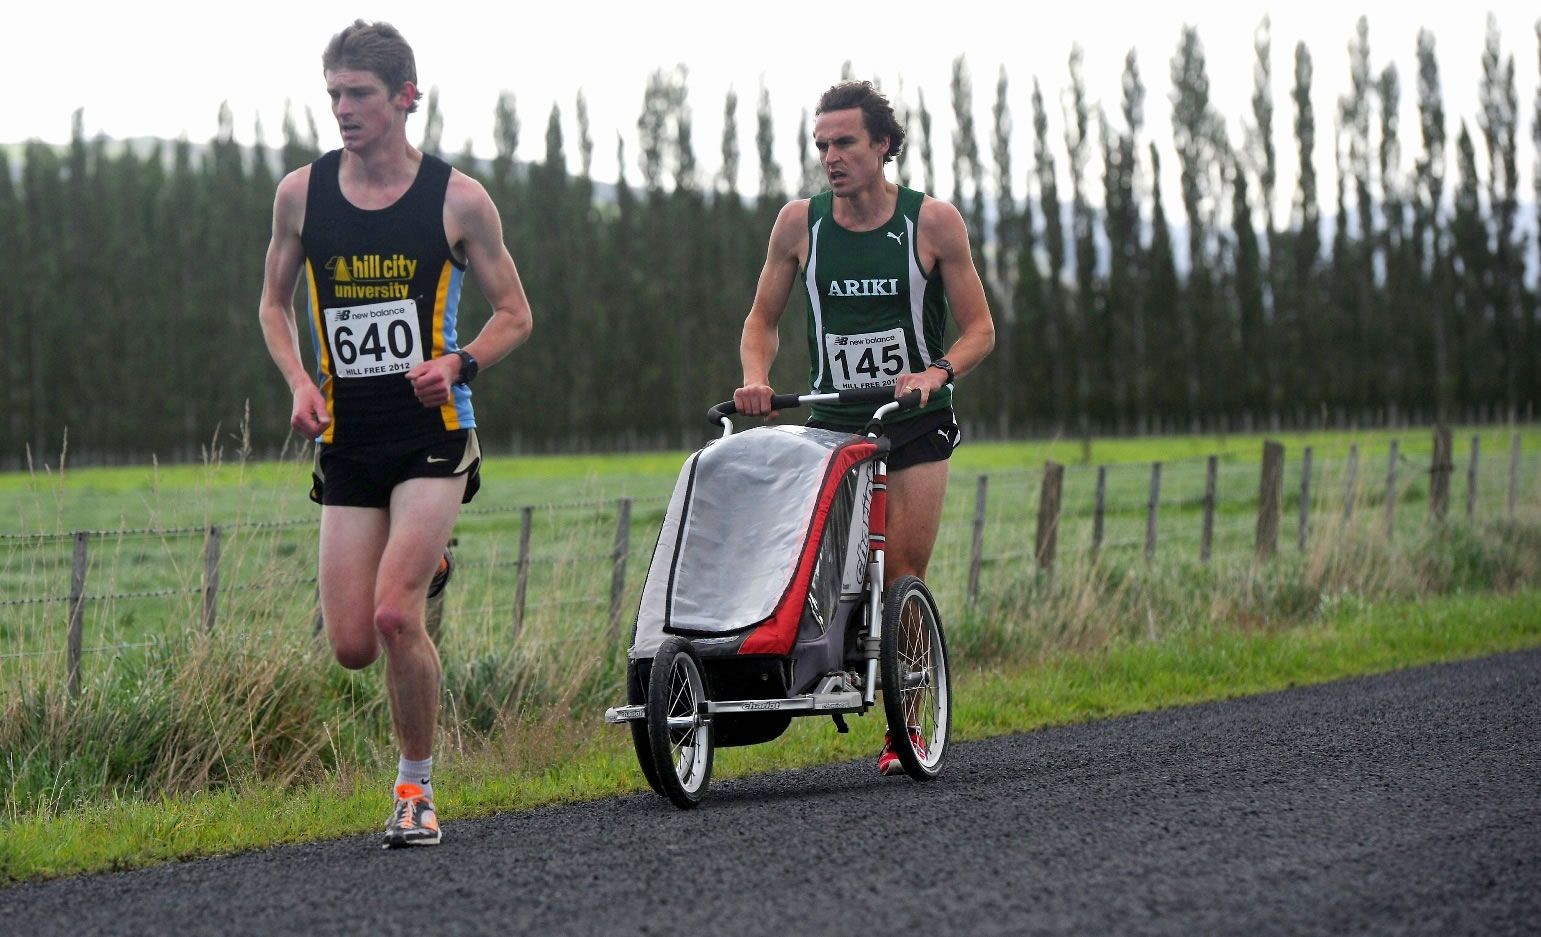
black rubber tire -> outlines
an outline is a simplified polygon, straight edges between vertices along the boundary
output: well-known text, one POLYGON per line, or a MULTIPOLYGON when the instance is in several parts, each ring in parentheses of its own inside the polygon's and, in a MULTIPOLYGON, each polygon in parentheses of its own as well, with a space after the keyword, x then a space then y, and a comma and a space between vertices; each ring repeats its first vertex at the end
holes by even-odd
POLYGON ((706 701, 705 683, 698 657, 688 641, 678 636, 665 638, 655 655, 649 677, 646 710, 647 731, 656 774, 663 794, 681 809, 692 809, 698 805, 708 786, 714 753, 711 722, 698 716, 700 704, 706 701), (670 717, 695 719, 694 725, 688 730, 670 729, 670 717))
POLYGON ((951 727, 950 672, 942 623, 934 600, 923 581, 914 576, 903 576, 889 587, 885 596, 879 650, 879 666, 884 706, 891 744, 906 773, 915 780, 931 780, 941 774, 951 727), (908 730, 912 714, 918 721, 924 744, 918 752, 908 730))
MULTIPOLYGON (((641 770, 651 789, 661 796, 666 796, 661 784, 653 757, 645 720, 631 720, 628 725, 635 753, 641 770)), ((643 662, 628 660, 626 667, 627 675, 627 704, 632 705, 643 705, 647 702, 646 687, 641 672, 643 662)))

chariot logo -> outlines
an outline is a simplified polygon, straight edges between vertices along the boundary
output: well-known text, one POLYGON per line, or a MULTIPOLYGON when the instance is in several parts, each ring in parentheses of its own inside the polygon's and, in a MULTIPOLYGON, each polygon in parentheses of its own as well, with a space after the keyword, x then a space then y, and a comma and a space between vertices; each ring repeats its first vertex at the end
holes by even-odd
POLYGON ((781 709, 782 705, 782 701, 765 700, 767 701, 749 701, 744 703, 744 709, 750 711, 773 711, 781 709))
POLYGON ((831 297, 880 296, 897 296, 898 277, 884 279, 850 279, 830 281, 827 295, 831 297))

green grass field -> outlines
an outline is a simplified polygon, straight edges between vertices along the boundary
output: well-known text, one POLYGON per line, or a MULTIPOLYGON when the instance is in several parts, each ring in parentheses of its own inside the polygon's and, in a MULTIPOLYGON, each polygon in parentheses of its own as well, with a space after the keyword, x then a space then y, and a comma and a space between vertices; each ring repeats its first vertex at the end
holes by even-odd
MULTIPOLYGON (((0 476, 0 675, 60 674, 64 667, 75 530, 92 530, 83 623, 84 673, 99 672, 101 659, 135 655, 148 639, 197 628, 201 622, 206 527, 222 527, 218 620, 228 624, 267 618, 286 628, 313 617, 316 507, 307 500, 309 462, 290 462, 42 471, 0 476)), ((1157 540, 1158 557, 1168 561, 1198 557, 1206 455, 1220 458, 1214 552, 1220 557, 1249 554, 1254 538, 1261 435, 1094 440, 1087 451, 1079 441, 969 444, 958 451, 930 580, 943 602, 956 607, 966 594, 978 476, 989 476, 981 588, 1031 557, 1042 464, 1049 458, 1066 464, 1059 553, 1069 563, 1090 554, 1096 466, 1107 466, 1103 549, 1111 556, 1143 556, 1151 462, 1163 462, 1157 540)), ((516 566, 522 506, 534 506, 524 624, 560 618, 562 635, 607 628, 617 497, 633 498, 623 609, 632 609, 683 453, 489 459, 483 494, 464 513, 457 529, 459 570, 447 617, 473 647, 505 645, 514 627, 516 566)), ((1296 543, 1302 451, 1313 447, 1311 530, 1332 537, 1342 523, 1347 449, 1360 447, 1355 509, 1367 529, 1384 520, 1387 452, 1392 438, 1400 442, 1395 532, 1412 537, 1426 525, 1430 431, 1281 435, 1287 456, 1281 548, 1296 543)), ((1505 516, 1511 431, 1483 430, 1476 517, 1489 522, 1505 516)), ((1541 430, 1523 432, 1520 503, 1541 504, 1541 430)), ((1451 513, 1464 511, 1470 431, 1459 431, 1451 513)))
MULTIPOLYGON (((1541 430, 1523 430, 1514 520, 1508 518, 1511 430, 1483 430, 1473 520, 1464 517, 1470 432, 1457 432, 1449 520, 1435 525, 1428 516, 1431 432, 1287 435, 1280 555, 1264 564, 1252 557, 1262 436, 973 444, 958 450, 930 581, 942 607, 953 652, 991 702, 963 699, 964 735, 986 734, 1535 644, 1541 573, 1541 430), (1058 562, 1049 576, 1031 562, 1043 462, 1066 464, 1058 562), (1198 562, 1206 455, 1219 457, 1214 560, 1198 562), (989 478, 978 603, 966 601, 978 480, 989 478), (1301 451, 1314 449, 1307 547, 1296 548, 1301 451), (1146 561, 1144 545, 1152 461, 1163 463, 1156 557, 1146 561), (1091 552, 1096 467, 1107 466, 1103 549, 1091 552), (1400 441, 1393 523, 1387 528, 1386 475, 1390 440, 1400 441), (1352 444, 1360 451, 1352 519, 1345 522, 1346 456, 1352 444), (1435 637, 1396 634, 1397 620, 1419 616, 1436 615, 1435 637), (1197 675, 1183 659, 1203 647, 1223 650, 1197 675), (1044 711, 1042 686, 1065 684, 1068 698, 1044 711), (1321 658, 1280 648, 1321 641, 1321 658), (1126 679, 1133 658, 1150 661, 1135 684, 1126 679), (1034 686, 1026 710, 1011 698, 1034 686)), ((307 500, 309 462, 70 470, 0 475, 0 579, 0 818, 9 844, 38 833, 16 860, 1 855, 0 879, 109 867, 375 827, 379 774, 394 760, 378 667, 353 674, 335 666, 313 632, 316 508, 307 500), (88 531, 80 694, 66 691, 66 650, 75 531, 88 531), (212 634, 202 630, 206 529, 221 528, 217 617, 212 634), (255 821, 281 797, 306 804, 292 824, 264 832, 255 821)), ((457 568, 439 637, 445 668, 442 749, 463 815, 630 789, 636 781, 626 748, 596 720, 621 694, 621 661, 652 546, 684 452, 488 460, 483 493, 458 524, 457 568), (633 499, 618 628, 609 626, 618 497, 633 499), (526 604, 515 614, 521 510, 532 516, 526 604)), ((818 736, 723 759, 724 771, 752 771, 859 753, 871 741, 857 732, 849 750, 818 736)))

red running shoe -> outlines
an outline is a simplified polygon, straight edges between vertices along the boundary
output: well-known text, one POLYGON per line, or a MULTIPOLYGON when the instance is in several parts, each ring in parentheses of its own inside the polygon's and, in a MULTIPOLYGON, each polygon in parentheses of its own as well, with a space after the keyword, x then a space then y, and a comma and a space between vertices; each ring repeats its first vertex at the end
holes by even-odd
MULTIPOLYGON (((884 743, 878 761, 878 770, 881 775, 886 776, 896 775, 906 773, 903 765, 893 748, 890 733, 885 733, 884 743)), ((909 731, 910 739, 917 754, 923 758, 925 754, 925 744, 921 733, 918 727, 910 727, 909 731)))

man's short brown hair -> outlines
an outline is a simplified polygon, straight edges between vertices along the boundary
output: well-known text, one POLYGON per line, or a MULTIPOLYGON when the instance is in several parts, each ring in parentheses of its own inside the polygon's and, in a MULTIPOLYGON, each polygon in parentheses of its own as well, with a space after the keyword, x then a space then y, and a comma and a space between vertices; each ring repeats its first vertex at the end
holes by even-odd
MULTIPOLYGON (((417 77, 413 50, 396 28, 385 22, 368 23, 362 19, 358 19, 332 37, 323 54, 323 73, 339 69, 370 71, 383 82, 391 95, 398 94, 406 82, 411 82, 416 89, 417 77)), ((423 97, 421 90, 416 90, 414 98, 406 113, 414 113, 417 109, 417 101, 423 97)))
POLYGON ((856 108, 861 110, 865 128, 872 139, 887 138, 888 149, 884 159, 885 163, 891 161, 902 151, 906 134, 896 117, 893 107, 885 95, 868 80, 854 81, 840 82, 829 88, 821 97, 815 112, 815 116, 828 112, 856 108))

